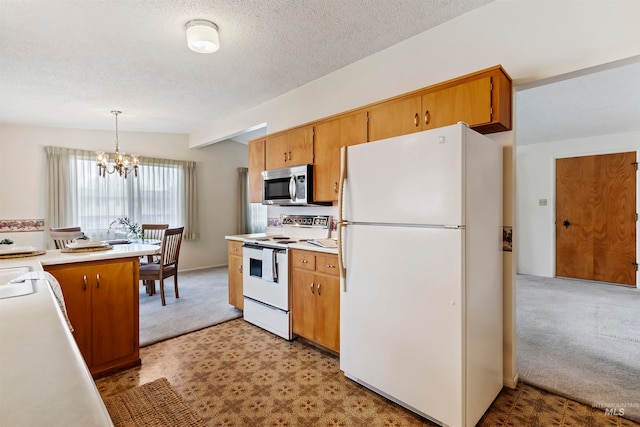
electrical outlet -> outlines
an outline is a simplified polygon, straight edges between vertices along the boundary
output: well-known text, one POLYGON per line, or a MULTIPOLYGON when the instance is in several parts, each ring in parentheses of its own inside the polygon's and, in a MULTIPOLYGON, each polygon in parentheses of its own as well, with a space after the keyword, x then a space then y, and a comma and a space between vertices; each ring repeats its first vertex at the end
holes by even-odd
POLYGON ((547 199, 539 199, 539 206, 547 206, 547 199))

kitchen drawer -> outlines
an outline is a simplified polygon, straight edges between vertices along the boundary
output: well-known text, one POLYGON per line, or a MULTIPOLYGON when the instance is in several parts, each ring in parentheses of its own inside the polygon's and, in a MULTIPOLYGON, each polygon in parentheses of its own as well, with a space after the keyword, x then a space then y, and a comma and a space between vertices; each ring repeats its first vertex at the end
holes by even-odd
POLYGON ((242 256, 242 247, 243 243, 242 241, 238 241, 228 240, 228 255, 233 255, 242 256))
POLYGON ((316 255, 316 271, 328 274, 335 275, 339 275, 338 264, 338 259, 336 255, 316 255))
POLYGON ((316 258, 314 253, 309 251, 301 250, 291 250, 291 259, 293 268, 298 268, 313 271, 315 271, 316 267, 316 258))

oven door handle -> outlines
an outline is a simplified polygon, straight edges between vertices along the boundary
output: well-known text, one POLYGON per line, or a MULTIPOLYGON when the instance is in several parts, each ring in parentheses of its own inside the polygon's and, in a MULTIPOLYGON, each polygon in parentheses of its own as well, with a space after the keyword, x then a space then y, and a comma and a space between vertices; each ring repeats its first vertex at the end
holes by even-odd
POLYGON ((290 178, 289 185, 289 192, 290 198, 292 201, 296 201, 297 195, 297 180, 296 176, 292 174, 290 178))

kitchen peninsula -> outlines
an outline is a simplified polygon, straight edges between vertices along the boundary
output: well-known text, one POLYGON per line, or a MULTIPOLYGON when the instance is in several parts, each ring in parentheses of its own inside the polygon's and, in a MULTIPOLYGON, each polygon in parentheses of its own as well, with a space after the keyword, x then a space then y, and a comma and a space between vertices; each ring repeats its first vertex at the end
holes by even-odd
MULTIPOLYGON (((32 271, 23 277, 39 275, 43 278, 47 277, 43 270, 52 272, 61 284, 67 308, 76 338, 79 331, 93 330, 97 340, 90 350, 100 353, 97 364, 93 363, 75 342, 52 290, 46 280, 34 280, 34 292, 0 300, 0 403, 3 425, 113 425, 91 376, 120 368, 122 363, 130 365, 140 364, 138 345, 138 257, 158 253, 159 247, 152 245, 131 244, 115 246, 107 251, 79 253, 62 253, 58 250, 47 251, 44 255, 25 258, 0 259, 0 271, 25 267, 32 271), (128 344, 127 355, 110 361, 104 359, 113 356, 109 347, 120 342, 118 337, 109 337, 109 326, 114 326, 120 335, 121 307, 97 307, 100 298, 85 300, 91 309, 100 316, 116 316, 91 329, 92 322, 82 322, 77 319, 76 300, 67 296, 66 283, 70 276, 57 274, 64 271, 80 273, 81 283, 71 283, 83 292, 103 292, 109 295, 120 295, 118 299, 104 303, 123 305, 129 319, 122 319, 128 325, 127 338, 128 344), (114 272, 126 274, 126 277, 108 277, 114 272)), ((4 282, 0 286, 14 286, 4 282)))

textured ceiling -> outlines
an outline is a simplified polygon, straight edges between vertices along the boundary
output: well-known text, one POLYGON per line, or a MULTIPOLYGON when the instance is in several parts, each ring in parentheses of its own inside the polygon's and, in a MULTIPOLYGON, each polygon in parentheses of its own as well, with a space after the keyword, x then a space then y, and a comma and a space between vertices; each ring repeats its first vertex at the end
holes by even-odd
POLYGON ((640 131, 640 58, 631 58, 632 60, 613 67, 606 66, 592 72, 575 73, 557 81, 518 91, 516 97, 516 122, 517 144, 522 145, 636 131, 640 131))
POLYGON ((121 109, 120 130, 157 132, 188 133, 217 118, 241 112, 487 3, 491 0, 172 0, 0 0, 0 122, 84 129, 113 129, 112 109, 121 109), (183 26, 189 19, 209 19, 219 26, 221 49, 213 55, 197 54, 187 49, 183 26))

